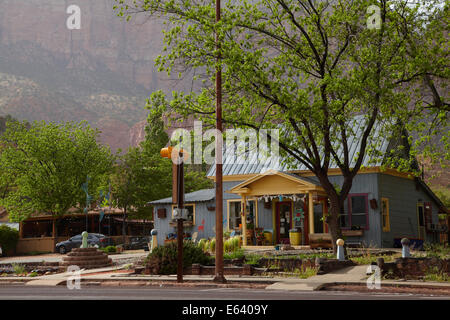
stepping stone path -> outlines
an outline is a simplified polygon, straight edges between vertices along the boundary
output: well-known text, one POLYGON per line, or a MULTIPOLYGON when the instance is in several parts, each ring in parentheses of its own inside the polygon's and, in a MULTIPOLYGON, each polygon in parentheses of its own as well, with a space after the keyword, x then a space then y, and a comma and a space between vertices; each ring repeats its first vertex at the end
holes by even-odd
POLYGON ((67 254, 67 256, 63 257, 63 261, 59 264, 61 268, 65 269, 69 266, 74 265, 78 266, 81 269, 87 269, 100 268, 107 267, 112 265, 112 259, 105 253, 101 251, 96 248, 75 248, 67 254))

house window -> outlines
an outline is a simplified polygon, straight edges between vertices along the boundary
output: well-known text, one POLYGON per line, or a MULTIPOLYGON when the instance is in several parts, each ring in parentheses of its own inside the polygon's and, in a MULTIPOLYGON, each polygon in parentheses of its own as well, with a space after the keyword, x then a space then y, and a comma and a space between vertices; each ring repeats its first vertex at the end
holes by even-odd
MULTIPOLYGON (((184 204, 184 208, 188 210, 188 215, 186 221, 189 221, 193 223, 191 224, 195 224, 195 204, 184 204)), ((177 207, 176 205, 172 205, 172 220, 173 218, 173 210, 177 207)))
MULTIPOLYGON (((229 200, 228 203, 228 230, 236 230, 238 229, 240 224, 242 224, 241 213, 241 200, 229 200)), ((254 200, 247 200, 247 217, 253 217, 253 223, 255 222, 256 212, 256 201, 254 200)))
POLYGON ((368 198, 367 194, 350 194, 348 197, 348 201, 346 207, 344 211, 340 216, 340 224, 342 228, 361 229, 369 229, 368 220, 368 198))
POLYGON ((381 200, 381 204, 382 224, 382 228, 383 232, 389 232, 390 230, 389 210, 389 199, 385 198, 382 198, 381 200))
POLYGON ((231 230, 237 229, 241 223, 241 201, 229 201, 228 204, 228 213, 229 217, 228 221, 229 221, 228 225, 228 229, 231 230))

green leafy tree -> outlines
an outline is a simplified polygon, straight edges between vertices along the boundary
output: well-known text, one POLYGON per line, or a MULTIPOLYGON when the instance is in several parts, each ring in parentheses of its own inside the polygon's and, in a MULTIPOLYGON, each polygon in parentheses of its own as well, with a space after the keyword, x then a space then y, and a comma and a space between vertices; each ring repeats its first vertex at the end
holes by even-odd
MULTIPOLYGON (((373 0, 336 1, 297 1, 291 0, 229 1, 222 7, 222 20, 216 24, 214 1, 116 0, 117 15, 129 18, 140 12, 156 18, 164 18, 168 27, 164 34, 164 53, 155 60, 160 71, 185 73, 192 72, 195 90, 188 92, 173 92, 171 99, 161 92, 152 93, 150 104, 159 113, 161 109, 185 118, 194 115, 210 124, 214 124, 215 76, 218 66, 223 70, 223 98, 224 122, 227 127, 266 129, 282 126, 284 131, 279 140, 280 150, 288 165, 302 164, 314 173, 325 190, 331 204, 330 213, 327 219, 334 246, 337 238, 342 236, 339 224, 339 217, 355 176, 361 168, 367 155, 374 159, 386 157, 378 152, 380 140, 372 139, 376 125, 380 125, 385 137, 409 142, 410 150, 394 150, 384 163, 406 170, 416 169, 411 132, 407 134, 405 129, 413 129, 422 140, 417 145, 423 144, 436 131, 429 119, 437 115, 445 124, 448 118, 448 106, 443 95, 434 95, 429 105, 425 101, 433 86, 426 85, 427 78, 432 79, 436 89, 438 83, 445 88, 448 80, 448 54, 446 32, 448 17, 448 3, 442 6, 439 1, 418 1, 414 5, 405 1, 373 0), (328 172, 331 165, 339 167, 344 180, 337 189, 329 179, 328 172), (350 150, 351 141, 359 138, 358 150, 350 150), (367 9, 376 5, 375 15, 367 9), (215 34, 221 45, 216 47, 215 34), (350 120, 360 115, 357 123, 350 120)), ((445 130, 441 149, 448 159, 448 134, 445 130)))
POLYGON ((8 251, 9 252, 15 250, 17 243, 19 239, 19 233, 17 230, 10 227, 6 225, 0 225, 0 247, 3 251, 3 255, 6 255, 8 251))
POLYGON ((0 198, 0 205, 6 208, 12 221, 21 221, 29 217, 32 213, 45 212, 59 217, 67 212, 71 207, 84 207, 87 194, 80 188, 86 180, 86 176, 90 177, 89 190, 96 190, 100 183, 103 176, 111 170, 114 159, 109 148, 101 145, 96 141, 100 132, 89 127, 86 122, 76 123, 71 122, 62 124, 46 123, 42 121, 29 124, 25 122, 8 122, 6 131, 0 138, 2 149, 0 156, 0 181, 9 181, 13 187, 4 198, 0 198))
POLYGON ((126 221, 127 217, 130 212, 132 217, 147 219, 151 218, 151 209, 146 206, 149 201, 155 200, 169 196, 171 192, 172 167, 170 162, 160 156, 160 149, 166 145, 169 139, 164 129, 164 124, 161 118, 153 117, 150 124, 146 128, 146 139, 137 147, 130 148, 127 153, 123 155, 115 168, 114 173, 111 178, 112 188, 112 197, 116 205, 124 211, 122 234, 126 236, 126 221))

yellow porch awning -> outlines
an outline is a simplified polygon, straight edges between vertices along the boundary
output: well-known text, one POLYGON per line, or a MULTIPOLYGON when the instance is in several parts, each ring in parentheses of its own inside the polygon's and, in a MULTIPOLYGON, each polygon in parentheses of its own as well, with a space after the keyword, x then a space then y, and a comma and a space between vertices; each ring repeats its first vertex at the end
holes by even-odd
POLYGON ((324 189, 316 182, 311 179, 298 176, 294 174, 273 170, 269 170, 257 175, 245 181, 230 189, 228 192, 241 195, 252 196, 274 195, 293 194, 301 194, 312 193, 325 195, 324 189))

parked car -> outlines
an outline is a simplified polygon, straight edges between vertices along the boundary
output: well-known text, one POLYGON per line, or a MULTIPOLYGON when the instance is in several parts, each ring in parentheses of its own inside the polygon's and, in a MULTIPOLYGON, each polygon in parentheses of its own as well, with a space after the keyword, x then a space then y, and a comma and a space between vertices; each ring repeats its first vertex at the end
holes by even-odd
POLYGON ((125 245, 124 244, 124 249, 129 250, 135 250, 144 249, 145 251, 149 251, 149 249, 148 245, 150 242, 150 238, 148 237, 134 237, 130 238, 130 243, 125 245))
MULTIPOLYGON (((62 254, 69 252, 74 248, 79 248, 82 244, 82 238, 81 234, 72 237, 65 241, 60 242, 56 244, 56 251, 62 254)), ((94 233, 88 233, 88 246, 92 246, 104 247, 115 244, 112 239, 102 234, 94 233)))

